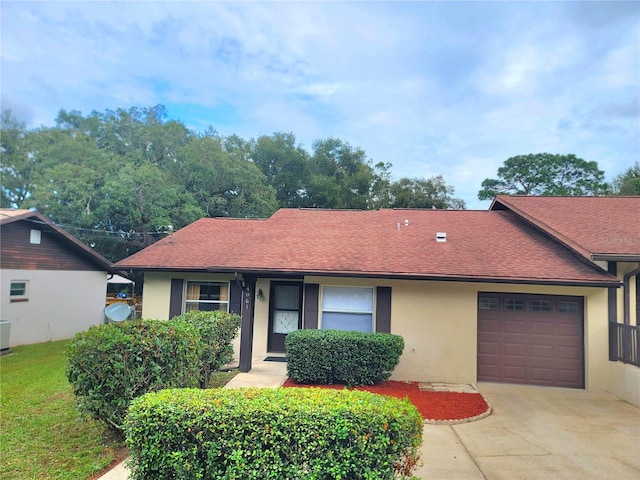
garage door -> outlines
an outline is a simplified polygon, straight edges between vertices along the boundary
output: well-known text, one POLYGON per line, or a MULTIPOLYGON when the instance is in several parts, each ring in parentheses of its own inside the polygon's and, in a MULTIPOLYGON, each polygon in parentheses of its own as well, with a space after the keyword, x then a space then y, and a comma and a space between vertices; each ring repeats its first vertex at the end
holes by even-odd
POLYGON ((583 298, 577 297, 489 293, 478 293, 478 381, 485 381, 579 388, 584 388, 583 315, 583 298))

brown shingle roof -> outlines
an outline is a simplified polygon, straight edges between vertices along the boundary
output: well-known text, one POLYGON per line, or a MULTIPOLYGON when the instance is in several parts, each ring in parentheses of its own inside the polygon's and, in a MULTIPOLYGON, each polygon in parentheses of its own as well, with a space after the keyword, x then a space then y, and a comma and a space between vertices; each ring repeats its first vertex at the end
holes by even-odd
POLYGON ((612 258, 640 260, 640 197, 557 197, 497 196, 492 205, 492 209, 508 209, 535 225, 587 258, 592 260, 612 258))
POLYGON ((600 284, 615 281, 613 277, 573 255, 570 251, 509 212, 493 211, 392 210, 366 211, 300 209, 281 209, 267 220, 202 219, 178 231, 115 265, 119 268, 147 270, 172 270, 260 272, 331 275, 355 275, 397 278, 454 279, 580 284, 589 283, 600 284), (446 243, 436 242, 436 232, 447 232, 446 243))

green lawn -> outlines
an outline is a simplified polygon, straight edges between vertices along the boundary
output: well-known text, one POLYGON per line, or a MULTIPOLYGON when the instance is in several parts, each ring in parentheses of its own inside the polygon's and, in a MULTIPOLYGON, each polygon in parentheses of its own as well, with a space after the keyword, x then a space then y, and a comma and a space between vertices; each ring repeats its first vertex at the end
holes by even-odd
MULTIPOLYGON (((14 354, 0 357, 0 480, 19 479, 47 479, 84 480, 109 465, 114 458, 114 449, 121 447, 121 443, 110 437, 101 423, 81 417, 75 408, 74 397, 65 375, 66 362, 65 351, 67 340, 13 348, 14 354)), ((214 373, 210 381, 211 387, 223 387, 238 371, 214 373)))
POLYGON ((66 360, 65 353, 66 340, 14 348, 12 355, 0 357, 0 479, 74 479, 83 480, 107 466, 114 458, 114 448, 119 446, 117 442, 106 438, 102 424, 82 418, 75 408, 73 394, 65 375, 66 360))

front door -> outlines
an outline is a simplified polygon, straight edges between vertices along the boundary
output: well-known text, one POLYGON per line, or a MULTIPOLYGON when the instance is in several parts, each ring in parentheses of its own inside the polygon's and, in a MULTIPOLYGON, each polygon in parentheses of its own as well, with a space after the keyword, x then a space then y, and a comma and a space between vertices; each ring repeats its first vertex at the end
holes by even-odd
POLYGON ((286 282, 271 282, 269 326, 268 347, 268 352, 285 352, 285 339, 287 334, 302 327, 302 283, 286 282))

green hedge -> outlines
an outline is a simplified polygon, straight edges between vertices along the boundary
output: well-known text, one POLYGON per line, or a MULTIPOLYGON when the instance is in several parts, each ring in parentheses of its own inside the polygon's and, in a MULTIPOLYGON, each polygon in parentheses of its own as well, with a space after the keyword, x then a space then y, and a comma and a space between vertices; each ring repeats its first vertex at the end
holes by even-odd
POLYGON ((204 350, 201 359, 200 388, 208 388, 211 374, 233 359, 233 348, 232 341, 238 335, 241 319, 239 315, 218 311, 201 311, 193 310, 173 318, 172 321, 181 321, 189 323, 197 328, 205 344, 204 350))
POLYGON ((104 422, 115 430, 120 431, 131 400, 145 393, 173 387, 196 387, 199 383, 200 363, 204 345, 196 328, 184 322, 170 322, 155 320, 141 320, 133 322, 111 323, 92 327, 87 331, 78 333, 68 346, 67 355, 68 363, 67 376, 72 387, 80 411, 104 422))
POLYGON ((133 401, 125 425, 127 443, 130 449, 131 478, 135 480, 158 479, 258 479, 262 480, 301 479, 381 479, 408 478, 415 467, 422 438, 423 420, 416 408, 408 401, 358 391, 296 388, 255 389, 174 389, 147 394, 133 401))
POLYGON ((287 373, 296 383, 309 384, 330 384, 339 383, 351 386, 376 384, 388 379, 397 365, 404 348, 404 342, 401 336, 384 333, 367 333, 348 331, 307 329, 294 331, 288 334, 285 341, 287 360, 287 373))

